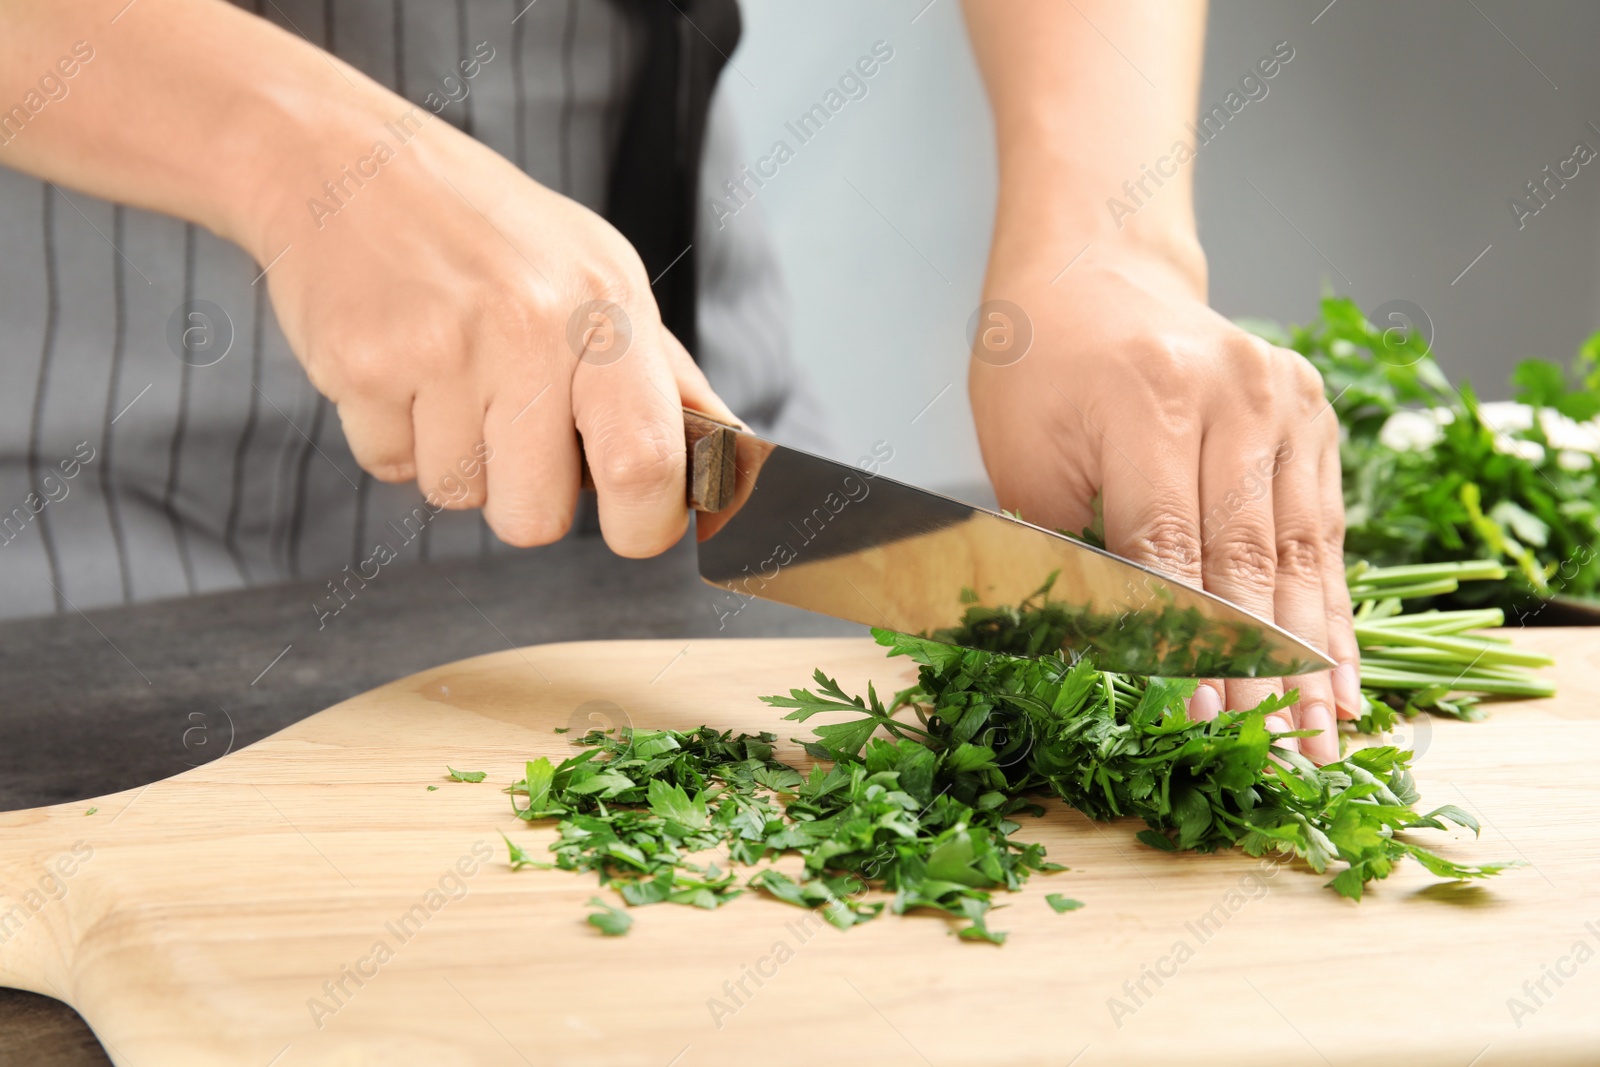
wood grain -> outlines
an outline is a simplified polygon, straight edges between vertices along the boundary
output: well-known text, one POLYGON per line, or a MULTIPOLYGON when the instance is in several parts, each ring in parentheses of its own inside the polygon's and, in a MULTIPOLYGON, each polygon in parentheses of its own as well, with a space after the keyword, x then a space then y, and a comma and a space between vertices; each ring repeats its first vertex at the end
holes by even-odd
POLYGON ((1488 723, 1430 722, 1419 767, 1424 803, 1457 803, 1483 820, 1483 837, 1435 835, 1452 857, 1527 860, 1531 865, 1480 886, 1442 885, 1411 863, 1355 906, 1294 865, 1273 869, 1241 855, 1164 855, 1137 845, 1130 823, 1094 824, 1058 805, 1021 831, 1073 870, 1034 880, 992 923, 1012 934, 1004 948, 958 942, 939 916, 889 917, 842 934, 785 905, 747 895, 717 913, 663 906, 638 910, 627 938, 602 938, 582 920, 595 883, 563 872, 509 871, 499 831, 540 852, 553 833, 515 820, 501 792, 528 757, 568 750, 551 728, 598 715, 649 726, 791 730, 752 698, 802 683, 822 664, 849 686, 902 684, 906 668, 856 639, 589 643, 531 647, 433 669, 352 699, 249 748, 165 782, 93 802, 0 815, 1 983, 65 999, 83 1013, 118 1064, 588 1064, 651 1067, 838 1059, 877 1064, 1359 1064, 1383 1060, 1449 1066, 1595 1062, 1600 1051, 1600 830, 1600 719, 1592 632, 1551 630, 1518 634, 1517 641, 1558 655, 1563 694, 1547 702, 1499 705, 1488 723), (1042 900, 1051 891, 1084 900, 1085 909, 1058 916, 1042 900), (444 765, 489 772, 483 785, 445 782, 444 765), (1522 986, 1545 978, 1537 1001, 1522 986), (1513 1018, 1509 997, 1532 1009, 1513 1018))

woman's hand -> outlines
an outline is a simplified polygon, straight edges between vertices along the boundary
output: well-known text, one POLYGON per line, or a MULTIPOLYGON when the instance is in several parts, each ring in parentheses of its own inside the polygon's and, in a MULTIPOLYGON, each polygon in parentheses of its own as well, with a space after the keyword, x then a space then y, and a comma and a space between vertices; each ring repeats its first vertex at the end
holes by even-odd
MULTIPOLYGON (((1101 493, 1108 548, 1238 603, 1325 650, 1342 666, 1334 673, 1287 680, 1302 692, 1291 718, 1280 714, 1273 725, 1318 730, 1295 746, 1323 763, 1338 756, 1334 711, 1354 717, 1359 701, 1356 647, 1342 565, 1343 518, 1336 418, 1324 402, 1319 377, 1298 354, 1275 349, 1230 324, 1205 306, 1206 266, 1196 235, 1192 206, 1193 136, 1185 122, 1197 113, 1205 5, 1142 0, 1021 0, 1005 6, 966 0, 968 28, 994 107, 1000 184, 985 299, 1008 301, 1032 323, 1028 354, 985 349, 980 328, 969 380, 982 451, 1001 503, 1041 525, 1077 530, 1089 524, 1093 497, 1101 493)), ((1191 714, 1210 718, 1223 706, 1250 709, 1283 684, 1265 679, 1204 686, 1191 701, 1191 714)))
POLYGON ((0 99, 17 99, 76 47, 70 102, 52 107, 6 148, 5 164, 92 194, 189 219, 241 244, 264 266, 279 321, 314 384, 336 404, 355 456, 365 469, 388 482, 416 479, 435 501, 451 507, 481 507, 500 538, 519 546, 552 542, 569 527, 578 490, 580 435, 596 482, 602 531, 613 550, 628 557, 654 554, 675 543, 686 525, 682 404, 733 420, 678 342, 663 329, 643 266, 628 242, 594 213, 532 181, 503 158, 295 35, 216 0, 84 0, 71 4, 0 4, 0 99))
POLYGON ((1193 271, 1176 268, 1160 256, 1130 249, 1091 249, 1052 283, 1051 264, 1028 257, 992 261, 985 299, 1010 301, 1031 323, 1031 348, 1018 360, 1014 349, 986 347, 981 322, 968 381, 983 454, 1001 505, 1040 525, 1076 531, 1092 523, 1092 499, 1100 493, 1108 549, 1233 601, 1331 653, 1340 670, 1285 680, 1243 679, 1206 683, 1190 704, 1196 718, 1213 718, 1222 707, 1248 709, 1287 685, 1301 690, 1292 714, 1269 717, 1269 726, 1320 731, 1299 740, 1298 749, 1320 764, 1339 758, 1334 713, 1353 718, 1358 708, 1357 652, 1342 556, 1343 516, 1336 417, 1324 399, 1320 377, 1299 354, 1274 347, 1236 327, 1206 306, 1193 271))
POLYGON ((663 328, 643 265, 630 244, 601 217, 531 180, 504 159, 421 109, 387 100, 393 113, 383 121, 366 106, 318 131, 314 155, 272 176, 269 213, 252 241, 264 263, 287 248, 268 274, 277 315, 316 388, 336 404, 351 448, 362 467, 384 481, 415 481, 447 507, 483 507, 490 528, 511 545, 538 545, 560 538, 571 522, 579 487, 579 436, 596 483, 602 530, 611 549, 625 556, 650 556, 677 542, 687 522, 682 404, 733 420, 680 343, 663 328))

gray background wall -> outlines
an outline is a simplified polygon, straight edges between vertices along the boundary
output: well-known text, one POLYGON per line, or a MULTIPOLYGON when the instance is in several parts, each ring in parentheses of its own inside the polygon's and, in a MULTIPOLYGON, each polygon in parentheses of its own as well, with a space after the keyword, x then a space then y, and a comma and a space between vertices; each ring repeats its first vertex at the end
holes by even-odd
MULTIPOLYGON (((1196 174, 1201 235, 1210 257, 1213 305, 1225 313, 1305 322, 1324 289, 1352 296, 1369 309, 1394 299, 1412 300, 1433 319, 1435 352, 1451 377, 1470 378, 1486 396, 1502 396, 1512 362, 1531 353, 1566 359, 1600 323, 1600 162, 1590 164, 1520 231, 1506 201, 1584 140, 1600 150, 1600 86, 1600 4, 1477 0, 1219 0, 1212 5, 1201 101, 1213 104, 1277 41, 1289 40, 1296 57, 1199 157, 1196 174)), ((797 350, 831 409, 838 455, 852 459, 881 437, 897 447, 889 474, 921 484, 971 493, 984 480, 965 398, 966 322, 977 301, 995 197, 992 127, 955 1, 744 0, 747 33, 725 82, 752 153, 763 150, 878 39, 891 43, 896 56, 757 196, 775 234, 795 304, 797 350)), ((1106 93, 1149 91, 1136 73, 1106 93)))

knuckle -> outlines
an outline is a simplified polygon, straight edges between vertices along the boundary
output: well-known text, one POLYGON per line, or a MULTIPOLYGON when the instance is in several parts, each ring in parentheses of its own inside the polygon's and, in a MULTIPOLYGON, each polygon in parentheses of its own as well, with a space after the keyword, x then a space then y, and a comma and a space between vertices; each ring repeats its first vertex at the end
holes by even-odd
POLYGON ((485 494, 481 486, 450 484, 448 480, 427 494, 431 503, 446 510, 460 511, 480 508, 485 501, 485 494))
POLYGON ((1322 566, 1322 545, 1316 537, 1298 533, 1290 533, 1279 537, 1275 555, 1275 564, 1278 575, 1320 582, 1322 566))
POLYGON ((336 399, 341 401, 350 396, 370 396, 384 392, 392 385, 394 376, 393 360, 384 346, 353 341, 349 342, 335 339, 321 358, 314 361, 317 370, 313 372, 308 366, 308 375, 318 387, 322 387, 321 379, 329 377, 328 385, 335 387, 340 395, 336 399))
POLYGON ((1324 398, 1324 382, 1322 376, 1311 362, 1297 353, 1286 350, 1285 354, 1291 361, 1295 383, 1302 397, 1313 404, 1320 404, 1324 398))
POLYGON ((514 547, 525 548, 547 545, 560 540, 568 533, 572 524, 572 515, 553 512, 529 510, 510 515, 486 514, 486 519, 493 533, 503 542, 514 547))
POLYGON ((1167 392, 1175 378, 1186 370, 1187 361, 1180 346, 1174 339, 1153 333, 1143 333, 1132 338, 1126 343, 1131 359, 1131 366, 1138 380, 1163 393, 1167 392))
POLYGON ((1195 364, 1176 340, 1158 334, 1146 333, 1131 338, 1126 344, 1130 358, 1125 365, 1127 372, 1117 392, 1100 396, 1087 404, 1091 421, 1115 436, 1127 432, 1125 412, 1130 398, 1158 424, 1175 433, 1191 430, 1199 418, 1192 392, 1180 384, 1193 380, 1195 364))
POLYGON ((1277 560, 1271 541, 1264 537, 1242 536, 1220 542, 1214 547, 1209 558, 1209 569, 1214 576, 1244 586, 1270 587, 1276 576, 1277 560))
POLYGON ((1234 372, 1254 379, 1266 378, 1270 381, 1275 365, 1278 361, 1277 350, 1261 338, 1243 331, 1229 333, 1222 343, 1223 352, 1234 372))
POLYGON ((684 521, 672 529, 656 530, 642 535, 636 530, 619 530, 614 526, 608 529, 602 517, 602 535, 612 552, 625 558, 640 559, 653 557, 672 547, 682 535, 687 523, 686 515, 684 521))
POLYGON ((1222 345, 1230 372, 1228 387, 1235 391, 1251 410, 1262 412, 1269 411, 1282 402, 1282 397, 1278 395, 1280 386, 1274 365, 1274 351, 1268 343, 1251 334, 1240 332, 1229 337, 1222 345))
POLYGON ((591 455, 590 462, 597 484, 610 493, 632 498, 650 497, 674 488, 681 491, 684 459, 681 444, 674 450, 662 434, 656 433, 628 440, 619 435, 612 435, 596 455, 591 455))
POLYGON ((627 309, 635 308, 641 304, 638 287, 627 271, 620 269, 611 269, 596 272, 590 275, 585 286, 588 299, 611 303, 627 309))
POLYGON ((359 346, 372 354, 362 363, 373 378, 373 389, 396 384, 396 370, 404 370, 410 380, 449 377, 462 373, 469 365, 472 338, 485 321, 480 298, 478 302, 468 301, 452 312, 442 308, 404 315, 392 321, 375 341, 364 341, 359 346))
POLYGON ((547 323, 563 319, 566 311, 565 303, 553 287, 540 281, 526 283, 518 281, 500 307, 514 309, 520 319, 524 329, 537 329, 547 323))
POLYGON ((1136 532, 1130 540, 1129 548, 1138 558, 1147 559, 1158 567, 1176 574, 1191 575, 1198 572, 1202 555, 1200 536, 1192 523, 1169 516, 1155 519, 1136 532))
POLYGON ((1324 557, 1331 563, 1337 565, 1342 569, 1342 565, 1346 527, 1346 521, 1342 508, 1324 517, 1322 533, 1324 557))
POLYGON ((1342 519, 1334 523, 1330 523, 1329 528, 1324 535, 1324 551, 1331 560, 1342 560, 1345 535, 1344 523, 1342 519))
POLYGON ((1340 454, 1341 436, 1341 422, 1337 417, 1322 418, 1325 411, 1331 414, 1332 409, 1330 404, 1326 409, 1322 406, 1326 401, 1318 401, 1315 412, 1312 417, 1316 431, 1314 435, 1314 445, 1322 450, 1331 469, 1332 474, 1336 479, 1342 472, 1342 462, 1340 454))
POLYGON ((369 461, 361 464, 362 468, 376 480, 389 484, 398 484, 413 481, 416 476, 415 464, 407 461, 369 461))

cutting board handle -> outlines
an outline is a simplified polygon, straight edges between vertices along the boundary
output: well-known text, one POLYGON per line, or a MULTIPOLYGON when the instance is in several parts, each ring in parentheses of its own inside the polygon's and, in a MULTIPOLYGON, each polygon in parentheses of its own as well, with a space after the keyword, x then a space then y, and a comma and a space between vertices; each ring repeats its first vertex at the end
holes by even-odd
POLYGON ((0 813, 0 986, 29 990, 61 998, 69 980, 70 962, 65 946, 69 944, 71 920, 65 899, 69 893, 91 893, 88 882, 78 876, 94 855, 87 828, 75 843, 64 829, 77 830, 55 809, 0 813))
MULTIPOLYGON (((734 490, 736 427, 725 424, 693 410, 682 408, 687 456, 686 498, 689 507, 697 511, 714 513, 723 510, 733 498, 734 490)), ((588 491, 596 487, 585 455, 582 472, 582 487, 588 491)))

